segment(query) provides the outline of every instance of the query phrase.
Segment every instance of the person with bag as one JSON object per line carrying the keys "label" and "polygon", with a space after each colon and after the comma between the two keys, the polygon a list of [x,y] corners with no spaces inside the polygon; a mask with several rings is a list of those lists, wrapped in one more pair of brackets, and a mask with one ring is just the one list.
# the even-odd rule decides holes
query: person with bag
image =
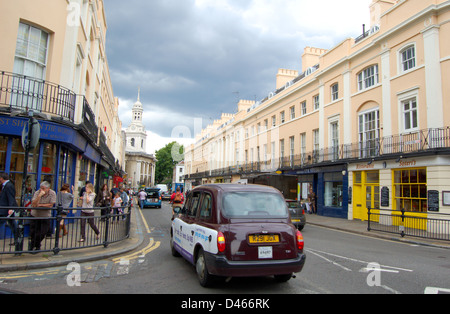
{"label": "person with bag", "polygon": [[96,194],[94,192],[94,186],[89,182],[86,186],[86,190],[81,198],[82,202],[81,218],[81,238],[78,242],[84,242],[86,238],[85,234],[86,220],[90,226],[96,234],[96,238],[98,241],[100,237],[100,233],[94,221],[94,212],[93,208]]}
{"label": "person with bag", "polygon": [[172,205],[172,217],[175,213],[173,209],[176,207],[182,207],[182,205],[184,202],[184,197],[182,193],[181,194],[180,189],[179,186],[176,190],[176,192],[172,194],[170,201],[170,202]]}
{"label": "person with bag", "polygon": [[[72,202],[74,198],[74,194],[70,193],[70,188],[69,184],[65,183],[66,184],[63,184],[60,190],[57,195],[57,202],[59,207],[60,205],[63,209],[61,213],[61,215],[63,218],[60,223],[60,237],[68,234],[68,232],[64,222],[64,218],[66,218],[69,212],[69,209]],[[72,185],[72,192],[74,188]]]}

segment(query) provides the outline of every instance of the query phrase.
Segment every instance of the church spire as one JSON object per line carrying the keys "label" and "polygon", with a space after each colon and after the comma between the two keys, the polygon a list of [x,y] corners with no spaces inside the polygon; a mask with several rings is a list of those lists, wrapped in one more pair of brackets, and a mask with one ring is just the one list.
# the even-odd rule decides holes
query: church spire
{"label": "church spire", "polygon": [[140,102],[140,85],[138,88],[138,96],[137,101]]}

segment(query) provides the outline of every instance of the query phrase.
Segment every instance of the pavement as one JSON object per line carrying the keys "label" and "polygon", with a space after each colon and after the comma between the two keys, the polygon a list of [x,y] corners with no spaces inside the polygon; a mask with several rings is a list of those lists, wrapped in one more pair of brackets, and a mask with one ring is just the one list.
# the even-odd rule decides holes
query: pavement
{"label": "pavement", "polygon": [[[129,238],[117,243],[111,244],[107,247],[98,247],[82,249],[63,251],[56,255],[50,252],[33,255],[29,254],[23,254],[20,256],[16,256],[9,254],[0,255],[0,272],[20,271],[53,267],[65,266],[72,262],[76,262],[80,263],[111,258],[123,255],[140,247],[144,241],[142,217],[139,210],[133,210],[131,217],[131,229]],[[356,220],[349,220],[338,218],[326,217],[313,214],[307,214],[306,218],[307,222],[305,229],[312,225],[371,237],[417,245],[422,245],[450,249],[450,241],[442,241],[418,238],[408,237],[403,238],[399,235],[384,233],[376,231],[367,231],[367,222]]]}

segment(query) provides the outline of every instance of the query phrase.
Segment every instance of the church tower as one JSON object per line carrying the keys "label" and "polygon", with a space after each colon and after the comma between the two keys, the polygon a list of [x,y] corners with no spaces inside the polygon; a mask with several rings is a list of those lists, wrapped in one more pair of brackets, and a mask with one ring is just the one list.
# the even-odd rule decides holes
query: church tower
{"label": "church tower", "polygon": [[137,101],[134,105],[132,109],[132,122],[126,130],[126,136],[127,140],[126,149],[127,152],[137,152],[146,153],[146,144],[147,136],[143,122],[143,106],[140,100],[140,90],[139,88]]}

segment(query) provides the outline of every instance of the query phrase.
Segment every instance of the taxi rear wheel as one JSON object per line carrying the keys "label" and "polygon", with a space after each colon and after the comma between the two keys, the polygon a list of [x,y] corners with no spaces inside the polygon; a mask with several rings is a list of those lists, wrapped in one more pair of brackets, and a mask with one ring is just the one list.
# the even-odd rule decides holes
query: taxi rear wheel
{"label": "taxi rear wheel", "polygon": [[196,269],[198,279],[201,286],[206,287],[210,286],[213,280],[213,276],[209,274],[209,273],[206,266],[205,258],[203,249],[199,249],[201,250],[198,252],[198,256],[197,258],[195,267]]}

